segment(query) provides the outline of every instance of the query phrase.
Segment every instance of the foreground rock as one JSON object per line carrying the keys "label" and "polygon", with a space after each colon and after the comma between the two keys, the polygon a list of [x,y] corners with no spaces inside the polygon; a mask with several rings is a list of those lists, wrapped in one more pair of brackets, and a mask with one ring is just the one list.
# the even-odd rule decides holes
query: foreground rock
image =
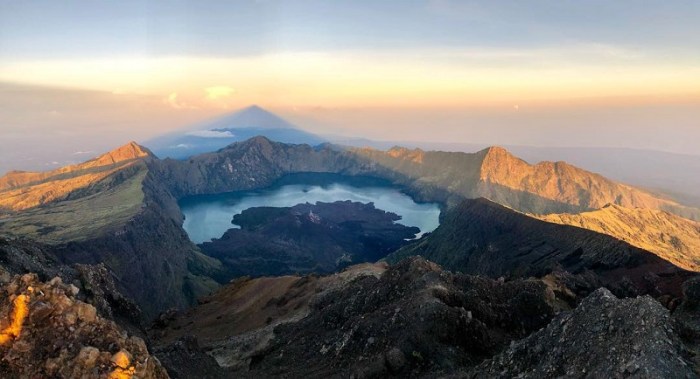
{"label": "foreground rock", "polygon": [[53,279],[47,283],[40,282],[34,273],[21,276],[16,276],[7,284],[0,288],[0,377],[7,378],[21,377],[34,378],[46,377],[89,378],[105,377],[114,378],[168,378],[168,374],[154,357],[150,355],[143,340],[134,336],[129,336],[113,322],[98,316],[96,307],[75,299],[79,288],[69,284],[64,284],[60,278]]}
{"label": "foreground rock", "polygon": [[[501,351],[514,339],[519,339],[544,326],[559,310],[567,307],[542,280],[517,280],[506,283],[479,277],[452,274],[421,258],[410,258],[393,267],[366,264],[353,266],[340,273],[323,277],[314,276],[240,279],[201,301],[200,305],[164,323],[152,331],[158,350],[176,357],[185,350],[202,364],[197,350],[188,334],[193,334],[201,347],[232,375],[239,377],[325,377],[342,375],[369,376],[410,376],[452,373],[464,367],[471,367]],[[185,372],[184,360],[168,358],[166,363],[170,372]]]}
{"label": "foreground rock", "polygon": [[236,372],[236,377],[248,371],[252,358],[268,346],[278,325],[299,321],[310,313],[310,304],[314,298],[335,291],[364,276],[380,277],[386,269],[386,264],[379,263],[354,265],[337,274],[325,276],[316,275],[251,278],[240,278],[222,288],[210,296],[200,299],[200,304],[178,315],[173,312],[164,313],[153,326],[150,334],[156,346],[156,354],[174,378],[180,373],[186,378],[193,360],[214,378],[217,371],[199,353],[204,351],[229,373]]}
{"label": "foreground rock", "polygon": [[496,353],[514,339],[521,338],[546,325],[558,310],[558,302],[553,293],[541,280],[517,280],[505,283],[484,278],[452,274],[421,258],[410,258],[388,269],[381,277],[363,276],[343,287],[317,297],[312,301],[309,315],[298,322],[283,324],[275,328],[275,337],[268,347],[252,358],[249,375],[254,376],[326,377],[335,375],[376,376],[395,375],[405,377],[428,374],[441,374],[453,372],[459,368],[473,366]]}
{"label": "foreground rock", "polygon": [[582,301],[574,311],[558,316],[544,329],[511,345],[507,350],[472,370],[466,377],[487,378],[548,378],[571,377],[612,378],[632,377],[651,378],[692,378],[697,377],[682,356],[683,347],[673,330],[669,312],[656,301],[647,296],[630,299],[618,299],[606,289],[601,288]]}

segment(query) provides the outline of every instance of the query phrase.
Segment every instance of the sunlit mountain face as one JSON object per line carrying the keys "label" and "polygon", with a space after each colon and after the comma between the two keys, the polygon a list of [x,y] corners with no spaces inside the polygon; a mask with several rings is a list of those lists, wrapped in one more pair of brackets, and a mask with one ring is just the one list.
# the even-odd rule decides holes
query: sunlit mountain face
{"label": "sunlit mountain face", "polygon": [[700,57],[700,3],[678,0],[640,4],[599,0],[582,2],[439,0],[329,2],[324,0],[157,1],[85,2],[68,0],[40,3],[0,1],[0,294],[0,378],[402,378],[406,377],[533,378],[694,378],[700,376]]}

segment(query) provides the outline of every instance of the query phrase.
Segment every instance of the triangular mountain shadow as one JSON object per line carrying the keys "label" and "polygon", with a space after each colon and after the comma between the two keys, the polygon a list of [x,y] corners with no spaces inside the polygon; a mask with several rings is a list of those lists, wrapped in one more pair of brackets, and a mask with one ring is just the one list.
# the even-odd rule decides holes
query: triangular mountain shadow
{"label": "triangular mountain shadow", "polygon": [[305,131],[284,119],[256,105],[252,105],[232,113],[198,125],[188,130],[180,131],[153,139],[145,143],[161,158],[184,159],[194,155],[218,150],[234,142],[243,141],[255,136],[262,135],[272,140],[285,143],[317,145],[326,141],[321,137]]}

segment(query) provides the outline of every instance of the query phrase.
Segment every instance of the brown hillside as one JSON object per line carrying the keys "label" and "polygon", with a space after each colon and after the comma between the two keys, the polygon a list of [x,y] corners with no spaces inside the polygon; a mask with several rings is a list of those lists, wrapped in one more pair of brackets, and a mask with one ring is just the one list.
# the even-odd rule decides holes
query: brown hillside
{"label": "brown hillside", "polygon": [[638,208],[632,209],[614,205],[609,205],[599,210],[577,214],[554,214],[538,217],[543,220],[554,223],[575,226],[595,231],[615,237],[632,245],[649,251],[685,269],[700,272],[700,224],[662,211]]}

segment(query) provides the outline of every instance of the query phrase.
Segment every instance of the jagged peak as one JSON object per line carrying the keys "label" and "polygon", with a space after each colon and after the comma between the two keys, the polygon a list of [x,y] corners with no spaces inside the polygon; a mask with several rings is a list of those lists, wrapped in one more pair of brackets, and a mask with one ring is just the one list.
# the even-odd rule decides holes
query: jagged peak
{"label": "jagged peak", "polygon": [[268,145],[273,143],[274,142],[267,137],[262,135],[258,135],[241,142],[241,144],[246,145]]}
{"label": "jagged peak", "polygon": [[397,158],[409,160],[409,159],[415,163],[423,163],[425,152],[419,148],[411,149],[399,146],[395,146],[388,150],[387,149],[387,154],[393,158]]}
{"label": "jagged peak", "polygon": [[423,149],[417,148],[412,149],[405,147],[396,145],[392,147],[386,152],[393,153],[391,152],[402,153],[423,153],[424,151]]}
{"label": "jagged peak", "polygon": [[239,149],[239,148],[248,149],[255,146],[270,146],[275,142],[266,137],[262,135],[258,135],[242,141],[233,142],[222,149],[222,150]]}
{"label": "jagged peak", "polygon": [[495,173],[504,173],[513,170],[524,170],[531,165],[511,153],[505,148],[498,146],[491,146],[476,153],[476,155],[481,157],[481,176],[482,180],[489,178]]}
{"label": "jagged peak", "polygon": [[97,162],[104,163],[115,163],[135,159],[153,157],[153,153],[148,149],[140,145],[133,141],[130,142],[102,155],[95,159]]}
{"label": "jagged peak", "polygon": [[486,156],[484,157],[516,157],[512,153],[502,146],[495,145],[486,148],[476,153]]}

